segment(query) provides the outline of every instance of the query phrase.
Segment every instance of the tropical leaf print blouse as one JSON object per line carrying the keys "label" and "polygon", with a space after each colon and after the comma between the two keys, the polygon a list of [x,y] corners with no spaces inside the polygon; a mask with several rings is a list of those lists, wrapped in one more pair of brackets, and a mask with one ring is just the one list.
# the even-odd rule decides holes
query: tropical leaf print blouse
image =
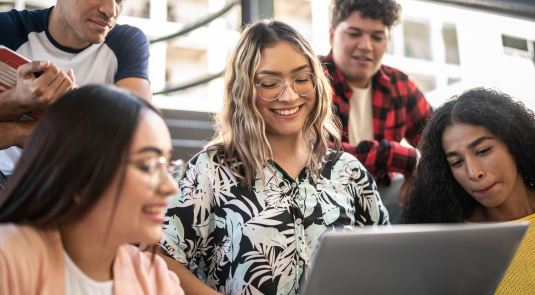
{"label": "tropical leaf print blouse", "polygon": [[164,224],[164,233],[159,245],[172,257],[181,263],[212,288],[223,294],[296,294],[302,273],[306,276],[308,267],[318,246],[318,239],[325,231],[358,229],[366,225],[389,226],[388,214],[381,201],[372,177],[354,156],[342,152],[337,159],[324,162],[321,177],[314,181],[306,167],[295,180],[275,163],[271,162],[275,175],[265,168],[265,187],[259,173],[251,190],[241,185],[228,168],[219,164],[215,155],[210,156],[204,151],[189,161],[185,178],[180,183],[180,190],[175,196],[171,197]]}

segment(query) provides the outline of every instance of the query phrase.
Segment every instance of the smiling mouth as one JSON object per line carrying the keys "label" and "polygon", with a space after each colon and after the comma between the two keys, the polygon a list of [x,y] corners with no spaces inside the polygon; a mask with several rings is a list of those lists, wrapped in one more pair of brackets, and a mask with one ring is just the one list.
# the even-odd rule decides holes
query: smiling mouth
{"label": "smiling mouth", "polygon": [[371,59],[366,57],[361,56],[357,56],[352,58],[362,61],[372,61]]}
{"label": "smiling mouth", "polygon": [[90,21],[97,25],[103,28],[103,29],[107,29],[111,27],[109,23],[105,22],[95,21],[96,20],[92,20]]}
{"label": "smiling mouth", "polygon": [[148,214],[161,215],[165,215],[166,211],[166,206],[144,206],[143,208],[143,212]]}
{"label": "smiling mouth", "polygon": [[273,109],[270,111],[272,111],[280,115],[286,116],[295,114],[300,108],[302,106],[298,106],[294,108],[289,110],[283,110]]}

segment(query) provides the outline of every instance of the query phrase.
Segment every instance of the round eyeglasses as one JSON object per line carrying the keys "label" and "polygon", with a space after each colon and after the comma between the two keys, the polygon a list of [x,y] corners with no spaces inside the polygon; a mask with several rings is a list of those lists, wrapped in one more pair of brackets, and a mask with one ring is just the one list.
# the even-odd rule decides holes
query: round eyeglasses
{"label": "round eyeglasses", "polygon": [[178,160],[172,161],[168,163],[167,159],[164,157],[156,157],[154,158],[150,158],[143,161],[135,162],[138,168],[142,170],[147,172],[149,176],[149,186],[152,191],[157,191],[164,182],[168,176],[170,173],[172,177],[177,183],[183,178],[186,168],[186,163],[182,160]]}
{"label": "round eyeglasses", "polygon": [[[285,89],[286,81],[277,77],[270,77],[263,80],[259,83],[254,85],[258,88],[258,92],[261,98],[267,101],[272,101],[276,100],[281,96]],[[317,84],[317,78],[313,73],[307,72],[300,74],[290,81],[293,89],[299,96],[306,96],[312,93],[315,89]]]}

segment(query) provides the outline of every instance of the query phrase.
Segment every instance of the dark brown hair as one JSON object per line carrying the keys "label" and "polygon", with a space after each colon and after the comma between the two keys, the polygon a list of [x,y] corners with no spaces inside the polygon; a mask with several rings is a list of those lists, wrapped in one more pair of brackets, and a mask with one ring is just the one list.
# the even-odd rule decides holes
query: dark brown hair
{"label": "dark brown hair", "polygon": [[401,11],[401,7],[395,0],[334,0],[334,5],[331,24],[333,28],[336,28],[341,22],[345,20],[355,11],[359,11],[362,18],[368,17],[375,19],[380,19],[384,25],[390,29],[397,24]]}
{"label": "dark brown hair", "polygon": [[421,154],[414,186],[408,197],[401,219],[402,223],[456,223],[468,219],[474,212],[474,208],[480,204],[457,182],[452,173],[443,149],[442,138],[444,131],[450,126],[461,124],[484,127],[504,143],[513,157],[526,186],[530,188],[535,188],[535,114],[521,102],[514,101],[510,96],[497,90],[481,88],[475,88],[466,91],[460,96],[451,98],[436,110],[427,125],[418,146]]}
{"label": "dark brown hair", "polygon": [[117,202],[124,178],[124,165],[131,146],[132,139],[139,121],[141,109],[147,109],[159,113],[150,104],[130,93],[113,87],[98,86],[94,85],[80,88],[64,95],[48,109],[36,125],[25,146],[24,151],[13,173],[6,183],[5,190],[0,193],[0,222],[26,223],[41,228],[47,228],[75,220],[90,211],[118,172],[122,175],[115,202]]}

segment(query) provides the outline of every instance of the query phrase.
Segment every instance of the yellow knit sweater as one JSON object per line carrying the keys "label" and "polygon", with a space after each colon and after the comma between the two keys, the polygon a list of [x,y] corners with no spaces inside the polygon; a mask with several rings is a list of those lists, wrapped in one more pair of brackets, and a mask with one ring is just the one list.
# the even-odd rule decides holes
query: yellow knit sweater
{"label": "yellow knit sweater", "polygon": [[505,294],[510,295],[535,294],[535,214],[525,217],[512,222],[521,221],[530,221],[530,227],[515,255],[513,260],[502,281],[496,290],[495,295],[501,295]]}

